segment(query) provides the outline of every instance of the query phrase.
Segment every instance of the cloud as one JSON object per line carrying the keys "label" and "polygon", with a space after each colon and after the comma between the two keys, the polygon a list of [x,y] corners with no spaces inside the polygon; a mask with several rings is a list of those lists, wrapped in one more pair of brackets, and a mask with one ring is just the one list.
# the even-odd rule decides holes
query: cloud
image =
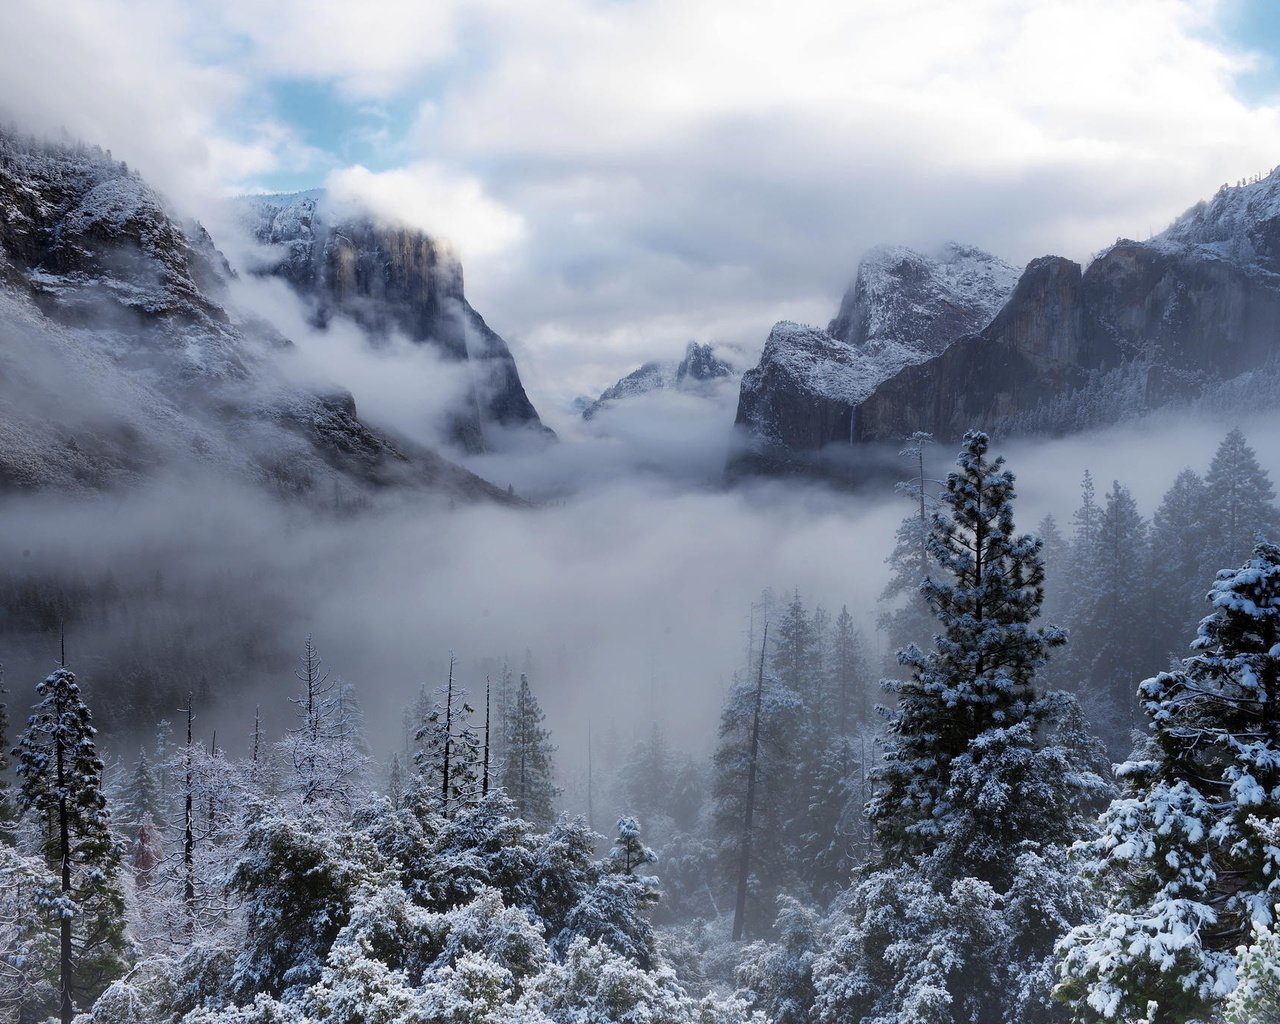
{"label": "cloud", "polygon": [[[509,0],[432,3],[168,3],[157,0],[73,0],[54,6],[19,0],[0,11],[0,28],[11,43],[0,66],[0,96],[31,121],[102,141],[182,200],[335,167],[330,183],[367,197],[388,213],[446,235],[466,256],[471,300],[512,344],[535,402],[600,389],[647,357],[695,338],[758,346],[777,317],[826,322],[866,247],[886,241],[931,248],[950,237],[984,246],[1017,263],[1050,251],[1081,260],[1119,235],[1142,238],[1224,182],[1271,167],[1280,152],[1280,107],[1244,97],[1237,85],[1258,58],[1223,37],[1230,6],[1215,0],[977,0],[963,5],[941,0],[799,0],[784,7],[761,0],[553,0],[534,6]],[[303,129],[272,103],[273,86],[294,81],[324,85],[307,102],[347,103],[367,125],[363,138],[347,117],[341,140],[316,138],[320,117]],[[421,112],[406,139],[375,112],[417,104]]]}
{"label": "cloud", "polygon": [[464,257],[484,258],[501,252],[520,241],[524,234],[524,223],[521,217],[487,195],[480,181],[472,177],[453,173],[443,166],[427,162],[419,162],[393,171],[375,172],[359,165],[332,172],[325,183],[329,200],[339,205],[349,203],[369,210],[377,217],[419,229],[449,243]]}

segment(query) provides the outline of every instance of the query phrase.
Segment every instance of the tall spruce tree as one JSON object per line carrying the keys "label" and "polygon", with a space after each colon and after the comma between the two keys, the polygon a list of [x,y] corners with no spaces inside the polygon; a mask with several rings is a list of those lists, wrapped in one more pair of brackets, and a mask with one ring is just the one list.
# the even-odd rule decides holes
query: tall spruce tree
{"label": "tall spruce tree", "polygon": [[1152,519],[1150,535],[1150,594],[1147,623],[1152,635],[1150,648],[1154,655],[1162,658],[1184,653],[1187,635],[1193,634],[1203,601],[1203,570],[1210,534],[1207,516],[1207,492],[1203,479],[1189,468],[1180,472],[1164,496]]}
{"label": "tall spruce tree", "polygon": [[846,899],[848,911],[830,949],[815,962],[816,1018],[823,1021],[876,1020],[1028,1024],[1053,1017],[1049,996],[1053,944],[1060,921],[1080,918],[1084,910],[1075,880],[1064,870],[1062,845],[1084,834],[1083,800],[1103,783],[1066,748],[1049,741],[1054,726],[1074,705],[1065,694],[1039,695],[1035,675],[1065,636],[1057,627],[1037,627],[1044,573],[1038,538],[1014,532],[1014,478],[1000,459],[988,460],[988,436],[970,432],[932,518],[928,546],[933,569],[921,588],[940,625],[933,650],[910,646],[898,655],[911,678],[885,683],[898,696],[883,763],[874,776],[879,789],[867,809],[875,831],[876,854],[870,869]]}
{"label": "tall spruce tree", "polygon": [[58,886],[41,889],[33,910],[45,916],[59,934],[59,1016],[63,1024],[70,1024],[77,1004],[86,1007],[124,969],[124,902],[117,878],[122,853],[113,837],[103,787],[103,763],[97,753],[92,716],[73,674],[62,666],[36,686],[39,697],[16,749],[20,812],[31,816],[40,836],[44,859],[58,875]]}
{"label": "tall spruce tree", "polygon": [[1213,525],[1207,554],[1209,561],[1205,568],[1209,573],[1223,566],[1239,565],[1247,556],[1259,539],[1272,540],[1279,536],[1280,520],[1275,503],[1275,491],[1268,474],[1258,463],[1256,454],[1239,428],[1235,428],[1221,441],[1205,477],[1207,521]]}
{"label": "tall spruce tree", "polygon": [[539,824],[548,825],[555,817],[554,802],[559,792],[554,783],[553,753],[557,750],[550,742],[550,732],[543,727],[545,716],[530,686],[527,672],[521,674],[507,723],[506,756],[502,777],[506,794],[513,802],[517,817]]}
{"label": "tall spruce tree", "polygon": [[1117,770],[1128,791],[1103,814],[1101,835],[1089,845],[1086,873],[1105,902],[1105,913],[1072,931],[1062,944],[1064,992],[1082,1019],[1142,1019],[1161,1024],[1208,1020],[1237,981],[1236,948],[1248,942],[1254,922],[1269,923],[1280,900],[1280,855],[1273,839],[1280,816],[1280,547],[1261,543],[1241,569],[1220,572],[1210,597],[1213,612],[1201,622],[1192,655],[1178,671],[1164,672],[1143,682],[1138,692],[1153,731],[1149,746]]}
{"label": "tall spruce tree", "polygon": [[149,817],[153,822],[163,820],[163,810],[160,800],[158,773],[147,755],[145,748],[141,748],[123,787],[122,799],[115,817],[118,823],[134,831]]}

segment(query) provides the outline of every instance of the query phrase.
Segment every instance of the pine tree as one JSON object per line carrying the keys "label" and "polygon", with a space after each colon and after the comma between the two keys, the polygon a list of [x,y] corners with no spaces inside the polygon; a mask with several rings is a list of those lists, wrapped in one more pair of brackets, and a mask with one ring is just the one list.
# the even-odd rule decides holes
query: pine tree
{"label": "pine tree", "polygon": [[876,856],[871,869],[848,897],[849,916],[833,947],[815,966],[820,1021],[859,1019],[1030,1022],[1048,1016],[1048,969],[1058,921],[1078,919],[1084,908],[1060,847],[1083,834],[1082,801],[1102,783],[1065,748],[1045,742],[1072,701],[1065,695],[1040,696],[1034,683],[1051,650],[1066,639],[1061,629],[1034,626],[1042,602],[1044,573],[1038,538],[1015,533],[1013,518],[1014,478],[999,459],[987,460],[988,436],[970,432],[932,518],[928,548],[934,567],[921,589],[940,622],[934,648],[926,652],[913,645],[898,655],[911,678],[885,683],[899,698],[868,813],[875,830]]}
{"label": "pine tree", "polygon": [[33,817],[43,832],[42,849],[46,861],[60,876],[58,888],[40,892],[35,908],[58,926],[59,936],[59,1013],[62,1024],[70,1024],[77,1001],[86,1006],[123,970],[124,934],[124,901],[116,880],[121,854],[112,836],[102,782],[103,764],[97,753],[92,716],[73,674],[61,666],[37,686],[39,699],[16,748],[20,812]]}
{"label": "pine tree", "polygon": [[1152,518],[1151,537],[1151,586],[1148,624],[1153,635],[1151,649],[1155,656],[1172,655],[1194,630],[1203,597],[1201,581],[1208,548],[1207,492],[1202,478],[1190,469],[1183,469],[1165,495]]}
{"label": "pine tree", "polygon": [[530,687],[527,673],[522,673],[509,718],[503,779],[503,786],[507,795],[513,801],[517,817],[539,824],[549,824],[554,818],[554,802],[559,792],[554,783],[552,755],[556,749],[550,742],[550,733],[542,725],[545,717]]}
{"label": "pine tree", "polygon": [[739,682],[732,688],[722,709],[719,742],[714,755],[714,818],[725,878],[731,881],[735,904],[733,935],[735,942],[747,934],[761,934],[770,922],[775,894],[796,870],[787,843],[786,825],[795,809],[791,804],[795,737],[804,719],[804,704],[794,692],[782,686],[773,673],[766,670],[767,622],[750,682]]}
{"label": "pine tree", "polygon": [[847,606],[842,606],[840,613],[835,619],[831,637],[827,687],[830,701],[834,708],[833,718],[837,735],[841,737],[850,737],[856,729],[871,724],[873,714],[868,683],[868,669],[865,638],[856,626]]}
{"label": "pine tree", "polygon": [[1274,828],[1280,817],[1280,547],[1263,543],[1240,569],[1220,572],[1210,597],[1213,611],[1200,625],[1194,654],[1177,670],[1143,681],[1139,693],[1154,734],[1148,748],[1117,770],[1129,791],[1103,814],[1101,836],[1091,844],[1087,873],[1106,902],[1103,916],[1074,930],[1062,944],[1065,993],[1082,1017],[1101,1020],[1124,1015],[1147,1017],[1149,1001],[1156,1004],[1152,1024],[1172,1024],[1209,1019],[1219,1000],[1236,984],[1236,948],[1249,940],[1253,921],[1269,921],[1280,892]]}
{"label": "pine tree", "polygon": [[1094,592],[1085,595],[1081,618],[1073,623],[1076,638],[1075,653],[1089,651],[1088,674],[1092,697],[1103,702],[1115,724],[1112,738],[1117,748],[1125,746],[1129,729],[1137,724],[1137,708],[1131,694],[1131,681],[1140,675],[1143,665],[1150,662],[1150,642],[1143,643],[1149,627],[1147,604],[1147,525],[1140,515],[1130,492],[1117,481],[1108,493],[1099,522],[1093,572]]}
{"label": "pine tree", "polygon": [[305,638],[301,667],[294,675],[302,685],[300,692],[289,698],[296,710],[297,724],[280,744],[286,765],[287,788],[295,794],[302,806],[315,810],[332,809],[343,811],[351,807],[356,786],[369,761],[361,732],[363,717],[353,689],[348,683],[332,679],[323,666],[323,660],[310,635]]}
{"label": "pine tree", "polygon": [[[17,813],[7,773],[9,761],[8,730],[9,723],[7,703],[0,699],[0,845],[13,843],[13,828]],[[0,685],[0,698],[7,696],[7,691]],[[0,684],[3,683],[3,666],[0,666]]]}
{"label": "pine tree", "polygon": [[447,682],[438,692],[438,698],[415,733],[417,748],[414,756],[417,774],[413,795],[416,804],[428,806],[445,819],[480,798],[481,778],[481,743],[469,720],[475,709],[466,701],[466,691],[454,681],[454,660],[451,656]]}
{"label": "pine tree", "polygon": [[148,816],[154,821],[160,819],[163,813],[160,801],[159,784],[157,773],[144,748],[140,748],[132,770],[128,778],[116,818],[121,825],[135,831]]}
{"label": "pine tree", "polygon": [[658,859],[656,853],[640,840],[641,829],[635,817],[626,816],[617,821],[618,836],[609,854],[608,861],[611,870],[631,875],[638,869],[646,865],[656,863]]}
{"label": "pine tree", "polygon": [[1205,477],[1206,499],[1206,521],[1212,524],[1211,542],[1207,554],[1210,560],[1205,569],[1210,572],[1217,567],[1240,564],[1259,539],[1271,539],[1277,537],[1280,521],[1275,504],[1275,491],[1266,471],[1262,469],[1253,450],[1240,430],[1235,427],[1224,439],[1217,450]]}

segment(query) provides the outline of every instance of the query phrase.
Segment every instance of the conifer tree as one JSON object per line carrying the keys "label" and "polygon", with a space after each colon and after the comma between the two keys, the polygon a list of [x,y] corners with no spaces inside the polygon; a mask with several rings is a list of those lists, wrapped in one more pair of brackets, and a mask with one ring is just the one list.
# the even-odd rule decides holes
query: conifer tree
{"label": "conifer tree", "polygon": [[7,774],[9,763],[8,728],[9,724],[7,704],[2,698],[7,697],[7,692],[3,687],[3,666],[0,666],[0,845],[13,844],[13,827],[17,812]]}
{"label": "conifer tree", "polygon": [[1200,625],[1194,654],[1177,670],[1143,681],[1138,692],[1153,731],[1149,747],[1117,770],[1128,791],[1103,814],[1101,836],[1090,844],[1087,873],[1106,903],[1102,917],[1074,929],[1062,944],[1065,995],[1083,1019],[1143,1018],[1157,1024],[1207,1020],[1237,980],[1236,948],[1248,942],[1252,923],[1269,921],[1280,893],[1274,826],[1280,819],[1280,547],[1263,543],[1240,569],[1220,572],[1210,597],[1213,611]]}
{"label": "conifer tree", "polygon": [[479,800],[481,782],[480,741],[469,719],[475,710],[466,700],[466,692],[454,679],[454,660],[451,655],[447,682],[438,692],[438,698],[414,735],[417,748],[414,756],[417,773],[413,799],[447,819],[462,807]]}
{"label": "conifer tree", "polygon": [[833,720],[837,735],[847,738],[857,729],[869,725],[873,715],[867,677],[868,669],[865,638],[856,626],[847,606],[843,606],[832,627],[827,689],[834,708]]}
{"label": "conifer tree", "polygon": [[505,763],[503,767],[503,787],[514,805],[516,816],[538,824],[548,824],[555,819],[554,802],[559,792],[555,785],[552,756],[556,749],[550,742],[550,733],[542,725],[545,717],[530,686],[527,673],[521,673],[508,722]]}
{"label": "conifer tree", "polygon": [[41,845],[46,862],[59,874],[59,887],[39,893],[36,908],[58,927],[59,937],[59,1014],[62,1024],[70,1024],[77,1002],[86,1007],[123,968],[124,938],[124,902],[117,881],[121,852],[112,837],[102,778],[104,765],[97,753],[92,716],[72,673],[61,666],[37,686],[39,699],[16,748],[20,812],[31,817],[42,832]]}
{"label": "conifer tree", "polygon": [[620,819],[617,824],[618,836],[609,854],[608,861],[611,870],[630,875],[643,866],[654,863],[658,860],[656,853],[641,841],[641,831],[638,821],[633,817],[628,816]]}
{"label": "conifer tree", "polygon": [[988,436],[970,432],[932,518],[928,546],[933,569],[921,588],[940,625],[933,650],[910,646],[898,655],[911,678],[884,684],[898,696],[882,766],[873,774],[878,788],[867,810],[875,831],[876,853],[871,869],[850,895],[848,920],[831,948],[815,965],[819,1020],[832,1021],[868,1018],[1021,1023],[1048,1017],[1048,971],[1057,924],[1082,914],[1078,887],[1063,870],[1061,845],[1083,834],[1082,799],[1102,783],[1065,748],[1044,741],[1071,702],[1068,696],[1038,694],[1035,675],[1065,638],[1061,629],[1035,626],[1044,593],[1039,539],[1016,533],[1013,518],[1014,478],[1000,459],[988,460]]}
{"label": "conifer tree", "polygon": [[1275,503],[1275,491],[1268,474],[1258,463],[1256,454],[1239,428],[1235,428],[1221,441],[1205,477],[1207,522],[1213,524],[1206,568],[1210,572],[1219,567],[1241,564],[1259,539],[1270,540],[1277,538],[1280,522]]}
{"label": "conifer tree", "polygon": [[157,773],[144,748],[140,748],[133,767],[126,781],[122,799],[116,817],[120,824],[135,830],[140,826],[144,819],[149,817],[154,821],[160,819],[162,814]]}
{"label": "conifer tree", "polygon": [[1208,545],[1207,492],[1202,478],[1190,469],[1183,469],[1166,493],[1152,518],[1151,535],[1151,586],[1148,624],[1153,634],[1150,649],[1157,658],[1172,654],[1185,644],[1188,634],[1193,634],[1203,599],[1203,570]]}

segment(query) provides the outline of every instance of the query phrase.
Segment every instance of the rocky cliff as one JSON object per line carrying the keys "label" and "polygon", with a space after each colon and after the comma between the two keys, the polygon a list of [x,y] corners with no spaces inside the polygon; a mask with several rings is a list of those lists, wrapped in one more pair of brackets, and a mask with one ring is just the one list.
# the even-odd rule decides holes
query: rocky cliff
{"label": "rocky cliff", "polygon": [[718,355],[713,345],[690,342],[682,359],[647,362],[602,392],[598,398],[584,403],[581,412],[583,419],[589,421],[611,404],[621,400],[663,389],[675,388],[688,391],[703,389],[736,376],[737,372],[733,364]]}
{"label": "rocky cliff", "polygon": [[259,270],[282,277],[313,304],[315,323],[324,326],[335,315],[349,316],[375,336],[397,331],[416,342],[433,345],[447,358],[469,365],[472,394],[463,399],[452,423],[454,442],[475,454],[493,447],[500,429],[527,428],[551,437],[525,392],[508,345],[470,305],[464,295],[462,266],[447,248],[418,230],[382,223],[362,215],[329,215],[321,190],[295,194],[252,197],[244,200],[247,220],[256,239],[270,247],[274,257]]}
{"label": "rocky cliff", "polygon": [[[857,344],[868,333],[857,325],[871,321],[869,291],[855,282],[827,332],[796,333],[789,324],[777,326],[758,367],[744,375],[738,418],[763,448],[809,454],[829,445],[896,439],[920,429],[950,440],[976,426],[1000,432],[1062,432],[1112,422],[1167,403],[1222,391],[1223,383],[1272,365],[1280,353],[1280,176],[1278,172],[1251,184],[1222,189],[1211,201],[1193,207],[1162,234],[1145,242],[1121,239],[1084,267],[1055,255],[1032,260],[994,316],[974,318],[966,331],[955,317],[916,318],[911,333],[928,341],[915,347],[936,349],[926,357],[892,366],[892,348]],[[912,308],[920,276],[907,264],[907,273],[875,277],[892,294],[875,299],[878,310]],[[797,361],[822,365],[800,375],[786,369]],[[863,382],[857,389],[830,384],[855,378]]]}
{"label": "rocky cliff", "polygon": [[848,444],[858,436],[853,411],[882,383],[906,368],[925,362],[944,350],[958,335],[986,325],[1015,288],[1017,271],[999,259],[973,247],[950,244],[934,257],[899,247],[875,248],[864,258],[836,316],[826,330],[785,322],[774,326],[757,366],[743,375],[736,421],[766,445],[788,451],[815,451],[829,444]]}
{"label": "rocky cliff", "polygon": [[230,269],[202,227],[178,223],[148,184],[100,150],[76,144],[52,144],[0,132],[0,455],[0,489],[110,487],[139,481],[165,468],[187,473],[200,466],[292,494],[324,494],[326,500],[362,500],[372,486],[420,486],[457,498],[508,499],[504,493],[430,451],[367,425],[346,392],[313,393],[295,386],[281,372],[271,353],[290,343],[266,324],[240,319],[224,305]]}

